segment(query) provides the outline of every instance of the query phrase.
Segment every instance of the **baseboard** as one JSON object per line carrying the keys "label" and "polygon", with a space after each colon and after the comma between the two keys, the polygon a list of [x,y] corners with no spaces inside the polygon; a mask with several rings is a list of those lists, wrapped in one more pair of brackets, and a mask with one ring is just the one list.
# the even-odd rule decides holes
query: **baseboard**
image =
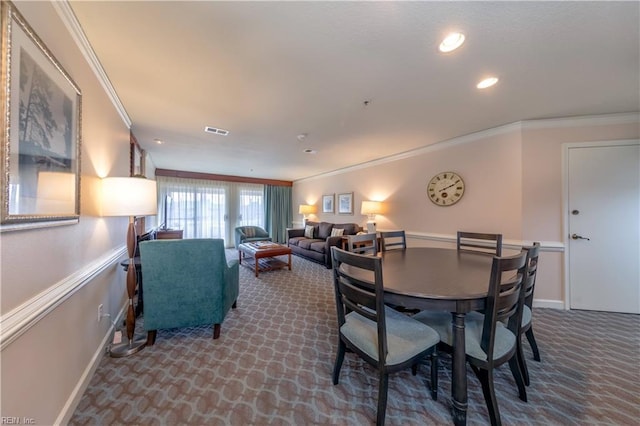
{"label": "baseboard", "polygon": [[54,425],[64,425],[68,424],[75,411],[91,380],[103,357],[106,353],[117,325],[122,321],[127,305],[125,304],[112,322],[90,362],[85,369],[79,380],[57,418]]}
{"label": "baseboard", "polygon": [[542,308],[549,308],[556,309],[565,310],[565,306],[564,301],[558,300],[550,300],[538,299],[534,299],[533,302],[533,307]]}

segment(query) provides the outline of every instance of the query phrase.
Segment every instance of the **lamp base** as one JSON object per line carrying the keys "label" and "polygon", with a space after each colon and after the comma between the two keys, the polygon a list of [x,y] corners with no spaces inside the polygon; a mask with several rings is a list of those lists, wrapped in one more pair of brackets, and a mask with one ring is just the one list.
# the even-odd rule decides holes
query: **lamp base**
{"label": "lamp base", "polygon": [[109,355],[114,358],[125,357],[137,353],[145,347],[147,342],[146,335],[135,335],[131,341],[128,341],[125,336],[125,340],[121,343],[112,345],[109,351]]}
{"label": "lamp base", "polygon": [[374,222],[368,222],[367,225],[367,233],[376,233],[376,223]]}

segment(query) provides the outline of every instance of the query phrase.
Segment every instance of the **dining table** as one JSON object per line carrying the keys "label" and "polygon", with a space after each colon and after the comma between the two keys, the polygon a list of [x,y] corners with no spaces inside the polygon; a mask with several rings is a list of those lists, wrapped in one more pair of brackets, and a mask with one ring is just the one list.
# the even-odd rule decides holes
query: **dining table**
{"label": "dining table", "polygon": [[[452,318],[453,349],[452,360],[452,413],[454,425],[465,425],[468,405],[465,342],[465,315],[469,312],[484,309],[487,297],[493,256],[482,254],[460,252],[454,249],[427,247],[413,247],[400,250],[390,250],[376,254],[382,259],[383,282],[386,303],[412,309],[443,311],[451,312]],[[345,265],[347,273],[367,279],[365,271]]]}

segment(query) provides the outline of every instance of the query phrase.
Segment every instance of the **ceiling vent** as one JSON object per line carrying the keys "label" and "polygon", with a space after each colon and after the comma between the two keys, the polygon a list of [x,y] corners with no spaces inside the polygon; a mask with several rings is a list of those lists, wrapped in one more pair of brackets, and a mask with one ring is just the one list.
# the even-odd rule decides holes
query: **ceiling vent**
{"label": "ceiling vent", "polygon": [[216,134],[220,135],[225,136],[229,134],[229,131],[227,130],[217,128],[209,126],[206,126],[205,128],[205,132]]}

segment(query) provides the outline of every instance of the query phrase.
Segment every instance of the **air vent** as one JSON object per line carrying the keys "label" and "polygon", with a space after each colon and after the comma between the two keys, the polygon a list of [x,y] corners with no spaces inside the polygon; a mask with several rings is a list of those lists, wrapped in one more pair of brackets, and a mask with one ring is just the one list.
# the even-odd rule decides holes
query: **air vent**
{"label": "air vent", "polygon": [[225,136],[229,134],[229,131],[227,130],[217,128],[209,126],[206,126],[205,128],[205,132],[216,134],[220,135]]}

